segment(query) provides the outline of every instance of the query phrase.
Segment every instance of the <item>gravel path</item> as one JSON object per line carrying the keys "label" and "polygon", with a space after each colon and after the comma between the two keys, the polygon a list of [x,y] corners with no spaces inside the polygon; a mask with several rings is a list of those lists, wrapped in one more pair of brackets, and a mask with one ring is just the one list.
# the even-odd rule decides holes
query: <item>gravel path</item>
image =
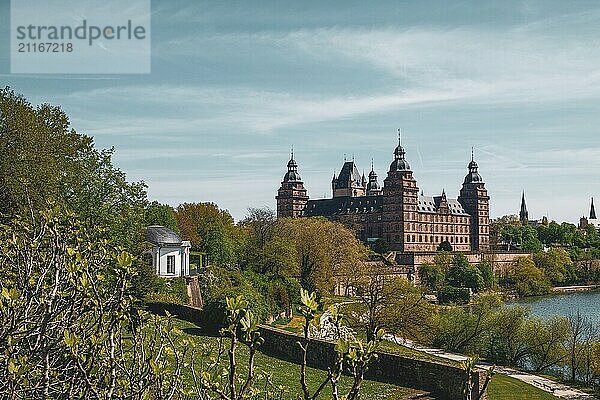
{"label": "gravel path", "polygon": [[[550,393],[559,398],[574,400],[595,400],[596,398],[577,389],[556,382],[549,379],[507,367],[500,366],[496,366],[494,372],[501,374],[506,375],[512,378],[517,379],[545,391]],[[466,356],[457,354],[449,353],[440,349],[423,347],[409,340],[396,337],[392,335],[385,335],[384,339],[406,347],[432,355],[450,360],[461,362],[467,360]],[[484,363],[479,363],[478,367],[486,369],[492,365]]]}

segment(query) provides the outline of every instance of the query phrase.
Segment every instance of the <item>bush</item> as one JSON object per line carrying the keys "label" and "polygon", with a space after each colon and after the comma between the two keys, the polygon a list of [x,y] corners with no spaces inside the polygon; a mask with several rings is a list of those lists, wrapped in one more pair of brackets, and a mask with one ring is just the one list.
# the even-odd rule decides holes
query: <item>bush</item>
{"label": "bush", "polygon": [[447,285],[442,289],[438,293],[438,300],[440,304],[467,304],[470,300],[470,292],[468,288],[460,288]]}
{"label": "bush", "polygon": [[146,300],[168,302],[185,305],[189,305],[189,298],[185,278],[181,277],[175,278],[156,278],[153,285],[153,292],[146,294]]}

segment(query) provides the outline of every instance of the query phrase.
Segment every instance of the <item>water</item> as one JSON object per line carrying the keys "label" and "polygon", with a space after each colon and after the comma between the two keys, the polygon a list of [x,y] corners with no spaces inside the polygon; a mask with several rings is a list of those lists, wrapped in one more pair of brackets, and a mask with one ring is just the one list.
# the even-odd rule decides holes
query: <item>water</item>
{"label": "water", "polygon": [[510,303],[529,307],[531,310],[531,315],[537,316],[543,318],[549,318],[555,316],[568,316],[570,312],[579,310],[581,314],[586,316],[595,324],[600,326],[600,290],[594,291],[578,292],[548,296],[526,298]]}

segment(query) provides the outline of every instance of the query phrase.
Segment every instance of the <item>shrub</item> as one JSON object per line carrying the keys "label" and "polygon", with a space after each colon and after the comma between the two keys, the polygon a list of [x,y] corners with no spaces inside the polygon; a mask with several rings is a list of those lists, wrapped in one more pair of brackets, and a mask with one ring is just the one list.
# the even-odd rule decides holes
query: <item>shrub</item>
{"label": "shrub", "polygon": [[461,288],[450,286],[449,285],[438,291],[438,300],[440,304],[451,304],[449,303],[458,304],[465,304],[469,302],[470,298],[470,292],[468,288]]}
{"label": "shrub", "polygon": [[189,297],[187,291],[187,286],[184,277],[172,278],[159,278],[157,277],[153,286],[154,290],[153,292],[146,295],[146,300],[169,302],[178,304],[189,305]]}

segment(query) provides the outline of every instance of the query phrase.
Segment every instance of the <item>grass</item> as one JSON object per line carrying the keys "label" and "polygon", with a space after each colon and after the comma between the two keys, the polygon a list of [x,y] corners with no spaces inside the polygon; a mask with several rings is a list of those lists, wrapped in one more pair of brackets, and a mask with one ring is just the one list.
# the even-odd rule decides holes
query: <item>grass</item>
{"label": "grass", "polygon": [[535,387],[513,378],[503,375],[497,374],[493,376],[488,388],[488,396],[489,400],[552,400],[558,398],[551,394]]}
{"label": "grass", "polygon": [[[264,372],[269,374],[273,387],[282,388],[285,399],[294,399],[302,392],[299,381],[300,369],[299,365],[264,355],[259,352],[256,357],[257,372]],[[492,379],[488,388],[488,400],[550,400],[557,398],[550,394],[516,379],[497,374]],[[403,399],[412,394],[418,393],[417,390],[369,380],[363,382],[360,399],[382,399],[396,400]],[[204,345],[217,346],[218,338],[204,335],[198,327],[186,321],[175,320],[177,327],[183,331],[196,346]],[[388,352],[404,356],[439,362],[454,363],[443,359],[388,342],[382,342],[382,350]],[[325,371],[308,367],[307,382],[312,391],[327,377]],[[245,347],[239,346],[238,365],[240,365],[240,374],[245,374],[245,367],[248,357]],[[343,377],[341,387],[347,389],[351,382],[349,377]],[[330,398],[331,391],[328,387],[320,398],[325,399]],[[259,384],[265,384],[263,379]],[[294,328],[288,326],[289,331]]]}
{"label": "grass", "polygon": [[[299,381],[300,371],[299,365],[267,356],[259,352],[256,357],[257,372],[262,371],[270,374],[270,378],[273,385],[284,389],[285,399],[296,399],[297,395],[302,393]],[[416,390],[374,381],[364,381],[361,390],[361,399],[384,399],[397,400],[402,399],[411,394],[418,393]],[[184,321],[176,320],[176,326],[183,331],[196,346],[204,345],[217,346],[218,342],[217,338],[203,335],[200,329],[193,324]],[[318,369],[308,368],[307,382],[312,391],[326,378],[326,372]],[[245,374],[245,368],[248,358],[248,354],[244,346],[239,346],[238,365],[240,365],[240,373]],[[351,381],[349,377],[342,377],[341,387],[345,389],[349,388]],[[325,399],[330,398],[331,392],[329,386],[320,398]],[[264,379],[259,383],[264,385]]]}

